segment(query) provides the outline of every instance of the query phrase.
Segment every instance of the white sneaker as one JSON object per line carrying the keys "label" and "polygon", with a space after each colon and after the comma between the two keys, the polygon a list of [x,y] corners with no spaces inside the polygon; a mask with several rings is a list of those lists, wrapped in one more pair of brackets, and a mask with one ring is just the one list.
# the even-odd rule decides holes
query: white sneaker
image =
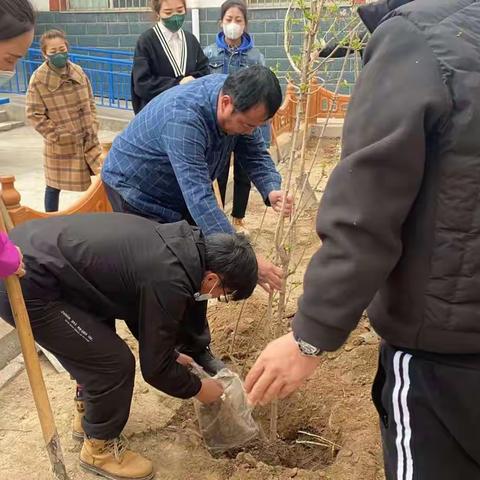
{"label": "white sneaker", "polygon": [[232,224],[234,227],[237,233],[242,233],[247,236],[250,236],[250,233],[245,224],[245,222],[243,218],[238,218],[232,217]]}

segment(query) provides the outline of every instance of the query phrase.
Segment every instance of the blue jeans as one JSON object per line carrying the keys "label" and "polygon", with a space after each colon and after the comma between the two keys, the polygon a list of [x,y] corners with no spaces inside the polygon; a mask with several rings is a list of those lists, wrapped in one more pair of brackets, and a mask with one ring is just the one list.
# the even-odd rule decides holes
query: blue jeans
{"label": "blue jeans", "polygon": [[47,185],[45,191],[44,203],[46,212],[54,212],[58,211],[59,205],[59,200],[60,190],[56,188]]}

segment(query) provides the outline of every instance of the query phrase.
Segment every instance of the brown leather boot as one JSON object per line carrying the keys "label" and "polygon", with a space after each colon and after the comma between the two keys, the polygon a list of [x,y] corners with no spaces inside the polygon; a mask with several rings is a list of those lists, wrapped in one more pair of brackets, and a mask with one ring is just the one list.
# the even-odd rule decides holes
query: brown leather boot
{"label": "brown leather boot", "polygon": [[154,475],[152,462],[139,454],[128,449],[125,440],[121,437],[110,440],[102,440],[85,437],[82,449],[80,453],[80,465],[85,469],[112,480],[148,480],[152,479]]}
{"label": "brown leather boot", "polygon": [[74,440],[83,441],[84,437],[84,432],[82,424],[82,420],[84,416],[85,412],[84,400],[75,397],[74,401],[75,403],[75,408],[73,420],[72,433],[72,437]]}

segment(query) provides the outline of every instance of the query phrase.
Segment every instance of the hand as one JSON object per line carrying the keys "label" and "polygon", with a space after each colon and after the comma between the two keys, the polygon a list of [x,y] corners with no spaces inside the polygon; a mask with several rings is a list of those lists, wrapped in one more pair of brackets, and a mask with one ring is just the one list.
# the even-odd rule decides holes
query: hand
{"label": "hand", "polygon": [[282,269],[276,266],[272,263],[257,254],[258,274],[258,283],[263,289],[269,293],[273,290],[280,290],[282,287],[283,277],[283,273]]}
{"label": "hand", "polygon": [[197,400],[205,404],[209,404],[214,402],[218,400],[222,395],[224,391],[223,386],[217,381],[213,379],[209,378],[207,379],[202,379],[202,386],[200,392],[196,396]]}
{"label": "hand", "polygon": [[180,352],[176,360],[177,362],[178,363],[182,365],[187,367],[191,365],[193,362],[193,358],[185,354],[181,353]]}
{"label": "hand", "polygon": [[183,84],[184,84],[188,83],[193,80],[194,80],[196,79],[192,76],[187,76],[185,77],[178,83]]}
{"label": "hand", "polygon": [[18,251],[20,260],[20,263],[18,268],[16,272],[15,273],[19,278],[23,277],[26,273],[25,268],[25,266],[23,262],[23,255],[20,249],[21,248],[16,247]]}
{"label": "hand", "polygon": [[288,333],[272,342],[265,348],[248,374],[245,381],[245,386],[248,397],[248,402],[252,405],[264,405],[277,398],[284,398],[299,388],[314,372],[320,361],[319,357],[310,357],[302,355],[292,333]]}
{"label": "hand", "polygon": [[[268,196],[271,205],[274,211],[278,213],[282,213],[282,208],[283,200],[285,196],[285,192],[279,190],[277,191],[271,191]],[[283,213],[286,218],[292,213],[293,209],[293,196],[290,194],[286,196],[285,206],[284,204]]]}

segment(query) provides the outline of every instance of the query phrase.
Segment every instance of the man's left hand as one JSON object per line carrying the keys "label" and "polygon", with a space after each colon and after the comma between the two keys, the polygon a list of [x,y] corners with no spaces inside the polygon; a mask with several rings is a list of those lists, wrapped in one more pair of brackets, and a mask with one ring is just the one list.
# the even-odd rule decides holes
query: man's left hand
{"label": "man's left hand", "polygon": [[192,76],[188,76],[184,77],[182,80],[181,79],[179,83],[181,84],[185,84],[190,82],[196,79]]}
{"label": "man's left hand", "polygon": [[177,362],[178,363],[184,366],[190,366],[193,362],[193,358],[185,354],[181,353],[180,352],[176,360]]}
{"label": "man's left hand", "polygon": [[274,211],[278,213],[282,213],[282,206],[284,201],[284,197],[286,197],[285,204],[283,208],[283,212],[284,216],[288,216],[292,213],[293,209],[293,196],[290,194],[285,196],[285,192],[279,190],[277,191],[271,191],[268,196],[271,205]]}
{"label": "man's left hand", "polygon": [[245,386],[248,396],[248,400],[251,405],[264,405],[277,398],[284,398],[299,388],[314,372],[320,361],[319,357],[311,357],[302,355],[292,333],[288,333],[272,342],[265,348],[248,374],[245,381]]}

